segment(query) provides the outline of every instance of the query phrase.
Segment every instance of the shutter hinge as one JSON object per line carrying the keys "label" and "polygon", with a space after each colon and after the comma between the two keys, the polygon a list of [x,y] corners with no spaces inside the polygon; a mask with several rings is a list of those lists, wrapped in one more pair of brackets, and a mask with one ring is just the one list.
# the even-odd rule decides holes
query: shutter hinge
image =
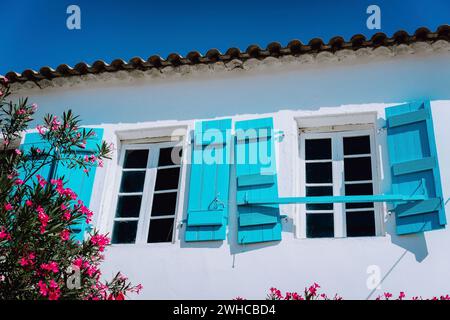
{"label": "shutter hinge", "polygon": [[377,134],[380,134],[388,129],[387,126],[384,126],[377,129]]}

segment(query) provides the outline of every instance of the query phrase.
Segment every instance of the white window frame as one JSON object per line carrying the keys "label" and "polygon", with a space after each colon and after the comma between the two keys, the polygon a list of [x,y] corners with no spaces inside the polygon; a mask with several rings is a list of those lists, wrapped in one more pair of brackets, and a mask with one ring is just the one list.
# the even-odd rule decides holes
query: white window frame
{"label": "white window frame", "polygon": [[[335,128],[331,127],[324,129],[326,131],[320,131],[315,128],[300,130],[299,135],[299,158],[298,165],[300,169],[300,196],[306,196],[306,179],[305,140],[310,139],[317,139],[332,138],[332,165],[333,195],[345,195],[343,137],[352,137],[356,136],[369,135],[371,153],[365,156],[371,156],[372,176],[373,194],[380,194],[379,168],[379,161],[377,155],[377,146],[375,142],[375,131],[372,125],[349,125]],[[334,238],[348,238],[346,234],[346,211],[366,211],[369,209],[345,209],[345,203],[334,203],[333,215],[334,223]],[[384,235],[384,223],[382,214],[383,210],[382,203],[374,202],[375,230],[375,235],[367,238]],[[302,239],[315,240],[324,238],[307,238],[306,221],[306,204],[298,204],[299,220],[298,237]],[[344,156],[347,157],[360,157],[365,155],[356,155],[354,156]],[[320,214],[321,211],[316,211],[311,214]],[[364,181],[358,181],[359,184]]]}
{"label": "white window frame", "polygon": [[[117,174],[113,200],[111,222],[109,227],[109,231],[112,236],[115,221],[128,221],[137,220],[138,222],[135,243],[115,243],[112,245],[131,245],[142,244],[151,245],[174,244],[177,235],[178,217],[182,188],[183,162],[185,151],[180,141],[161,142],[149,143],[127,143],[125,140],[122,144],[119,161],[117,168]],[[125,193],[128,195],[142,195],[141,206],[138,218],[116,218],[116,213],[120,192],[120,187],[123,171],[142,171],[142,169],[123,169],[125,158],[126,150],[141,150],[143,149],[149,149],[143,192],[133,193]],[[172,236],[171,242],[151,243],[147,243],[148,234],[151,220],[162,219],[166,218],[174,218]],[[160,193],[176,192],[177,196],[174,215],[170,215],[151,217],[151,213],[154,195]],[[178,182],[178,189],[174,189],[161,191],[155,191],[156,178],[158,169],[166,169],[180,167],[180,172]],[[180,164],[168,166],[158,167],[159,154],[159,150],[163,148],[176,147],[181,147],[183,154]]]}

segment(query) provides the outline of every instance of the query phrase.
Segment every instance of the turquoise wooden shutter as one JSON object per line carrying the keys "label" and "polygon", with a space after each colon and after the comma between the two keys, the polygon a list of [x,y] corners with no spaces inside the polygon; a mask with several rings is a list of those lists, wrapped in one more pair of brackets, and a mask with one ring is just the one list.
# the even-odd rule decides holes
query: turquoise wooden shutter
{"label": "turquoise wooden shutter", "polygon": [[[77,194],[79,199],[83,202],[85,206],[89,208],[92,193],[95,179],[96,167],[92,167],[87,175],[82,169],[76,168],[68,168],[66,163],[61,161],[57,163],[55,173],[53,176],[56,178],[64,177],[65,184],[64,186],[73,190]],[[85,149],[77,148],[76,151],[77,154],[83,156],[87,155],[88,156],[93,154],[97,149],[97,145],[101,144],[103,135],[103,129],[99,128],[92,129],[92,128],[85,129],[87,130],[91,129],[95,132],[95,136],[88,140]],[[72,238],[77,241],[83,241],[85,233],[90,230],[91,226],[87,224],[84,218],[77,223],[71,226]]]}
{"label": "turquoise wooden shutter", "polygon": [[[28,153],[32,147],[41,149],[42,150],[49,150],[50,146],[46,141],[42,140],[41,135],[37,133],[29,133],[25,135],[24,141],[20,148],[21,148],[23,152]],[[46,180],[50,180],[54,172],[55,168],[55,164],[54,163],[43,166],[38,172],[33,176],[40,175]],[[27,184],[31,185],[31,181]],[[36,162],[39,164],[39,161]],[[23,172],[20,174],[24,174]]]}
{"label": "turquoise wooden shutter", "polygon": [[197,122],[194,133],[190,178],[189,197],[185,238],[186,241],[199,241],[222,240],[226,240],[226,228],[228,216],[229,177],[230,173],[231,137],[230,131],[231,127],[231,119]]}
{"label": "turquoise wooden shutter", "polygon": [[[69,169],[63,161],[45,166],[35,174],[41,174],[47,181],[54,178],[58,178],[64,176],[65,184],[65,188],[70,188],[77,194],[79,199],[83,201],[86,206],[89,207],[95,177],[96,167],[92,168],[88,175],[81,169],[75,168]],[[45,141],[41,137],[40,133],[27,133],[24,142],[21,147],[26,153],[32,147],[48,151],[51,146]],[[97,148],[97,144],[100,144],[103,136],[103,129],[92,129],[97,134],[89,140],[87,142],[86,148],[84,149],[77,148],[76,150],[79,155],[89,155],[95,152]],[[72,225],[71,228],[73,233],[72,238],[73,239],[81,241],[84,239],[84,234],[88,227],[84,219],[77,223]]]}
{"label": "turquoise wooden shutter", "polygon": [[281,226],[279,204],[257,205],[245,204],[246,199],[278,199],[278,190],[276,169],[274,136],[273,133],[273,118],[265,118],[252,120],[236,122],[235,126],[236,134],[235,159],[236,165],[237,191],[238,215],[239,215],[238,230],[238,242],[242,244],[251,243],[281,240]]}
{"label": "turquoise wooden shutter", "polygon": [[391,168],[393,193],[407,195],[424,194],[427,199],[418,201],[398,202],[393,205],[396,218],[396,228],[398,234],[408,234],[444,228],[446,223],[436,146],[430,104],[427,100],[426,102],[415,102],[392,107],[386,108],[387,130],[387,138]]}

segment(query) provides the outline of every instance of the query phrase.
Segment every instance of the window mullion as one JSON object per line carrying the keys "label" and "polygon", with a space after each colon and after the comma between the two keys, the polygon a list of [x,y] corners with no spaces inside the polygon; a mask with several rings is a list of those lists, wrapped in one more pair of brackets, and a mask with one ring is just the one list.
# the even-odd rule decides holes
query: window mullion
{"label": "window mullion", "polygon": [[137,233],[136,243],[147,243],[147,238],[149,227],[150,216],[151,212],[151,208],[153,197],[153,191],[155,186],[157,170],[156,168],[158,161],[159,151],[157,147],[151,146],[149,149],[149,154],[147,167],[146,172],[146,177],[143,191],[143,195]]}
{"label": "window mullion", "polygon": [[[343,139],[341,134],[336,134],[332,136],[333,158],[333,194],[337,196],[345,194],[344,173],[344,167],[343,144]],[[345,227],[345,216],[344,203],[334,203],[334,225],[335,237],[339,238],[346,236]]]}

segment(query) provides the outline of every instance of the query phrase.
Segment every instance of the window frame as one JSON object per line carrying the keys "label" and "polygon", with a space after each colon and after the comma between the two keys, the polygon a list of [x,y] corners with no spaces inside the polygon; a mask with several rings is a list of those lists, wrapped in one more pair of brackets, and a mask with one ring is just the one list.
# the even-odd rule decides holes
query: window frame
{"label": "window frame", "polygon": [[[356,157],[371,156],[373,194],[380,194],[379,165],[375,130],[373,125],[369,124],[365,126],[359,125],[353,125],[340,126],[335,129],[333,127],[325,128],[321,131],[316,128],[305,129],[299,130],[298,142],[299,156],[297,163],[299,174],[299,180],[300,196],[306,196],[306,166],[307,160],[305,160],[305,140],[312,139],[320,139],[331,138],[332,156],[331,154],[332,168],[332,177],[333,195],[345,195],[344,159],[343,140],[344,137],[352,137],[368,135],[370,140],[370,154],[352,155],[344,157]],[[372,210],[372,208],[348,209],[345,208],[345,203],[333,203],[334,236],[323,238],[307,238],[306,213],[306,204],[297,204],[297,216],[298,226],[296,236],[301,239],[307,239],[312,240],[325,239],[354,238],[346,235],[346,211],[365,211]],[[357,237],[358,238],[371,238],[385,235],[384,234],[383,204],[378,202],[374,202],[375,233],[373,236]],[[319,214],[328,210],[317,210],[314,214]],[[322,160],[326,162],[330,160]]]}
{"label": "window frame", "polygon": [[[112,212],[108,229],[112,237],[115,221],[138,221],[135,242],[131,243],[113,243],[114,246],[131,245],[155,245],[174,244],[177,236],[178,216],[179,208],[181,205],[181,193],[183,192],[182,183],[183,168],[184,166],[183,162],[185,149],[181,141],[173,141],[149,143],[128,143],[122,140],[120,153],[118,161],[116,181],[113,194]],[[138,171],[142,169],[123,168],[127,150],[142,150],[145,149],[149,150],[147,162],[145,178],[142,192],[130,193],[124,193],[130,195],[138,194],[142,196],[141,205],[138,218],[117,218],[116,213],[120,192],[120,187],[122,176],[124,171]],[[170,168],[179,168],[178,188],[169,190],[156,191],[156,193],[160,193],[177,192],[175,211],[173,215],[165,215],[152,217],[151,214],[155,192],[155,188],[158,169],[168,169]],[[171,241],[148,243],[147,240],[151,220],[162,219],[174,218]],[[159,167],[158,164],[160,148],[181,147],[182,151],[181,163],[176,165],[164,166]]]}

